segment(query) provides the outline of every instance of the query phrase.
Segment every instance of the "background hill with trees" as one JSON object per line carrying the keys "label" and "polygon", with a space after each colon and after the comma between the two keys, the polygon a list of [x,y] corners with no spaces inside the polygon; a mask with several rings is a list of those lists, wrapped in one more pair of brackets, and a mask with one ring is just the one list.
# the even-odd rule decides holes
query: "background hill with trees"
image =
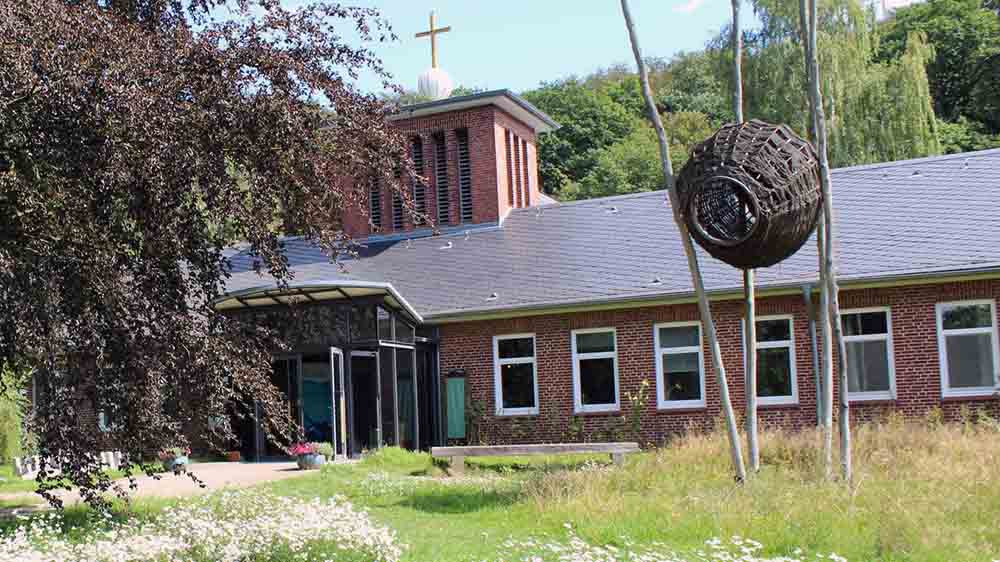
{"label": "background hill with trees", "polygon": [[[981,149],[1000,146],[1000,10],[994,0],[931,0],[897,11],[894,17],[881,22],[858,0],[820,0],[819,6],[821,69],[832,165],[838,167]],[[657,139],[643,116],[644,109],[636,73],[623,63],[590,74],[546,83],[521,95],[560,122],[562,128],[539,139],[540,173],[543,189],[562,200],[570,200],[661,189],[663,182],[657,159]],[[684,165],[690,148],[732,117],[729,99],[731,72],[730,32],[726,26],[699,51],[648,60],[651,84],[670,138],[675,170]],[[797,3],[784,0],[752,0],[752,7],[760,25],[744,31],[744,92],[747,117],[785,123],[807,135],[808,109]]]}

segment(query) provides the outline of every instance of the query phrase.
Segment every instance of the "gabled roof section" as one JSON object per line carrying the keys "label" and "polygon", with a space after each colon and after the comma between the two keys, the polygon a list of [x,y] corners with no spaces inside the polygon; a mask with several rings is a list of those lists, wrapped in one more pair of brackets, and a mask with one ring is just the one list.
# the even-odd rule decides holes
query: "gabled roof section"
{"label": "gabled roof section", "polygon": [[[437,322],[494,314],[515,315],[566,307],[653,302],[691,297],[693,291],[685,257],[666,194],[659,191],[512,210],[501,228],[480,229],[410,240],[366,241],[358,258],[334,265],[317,247],[302,239],[289,239],[286,249],[297,283],[367,281],[391,284],[426,321]],[[839,275],[846,289],[854,284],[985,273],[1000,275],[1000,221],[995,219],[1000,199],[1000,149],[963,154],[840,169],[833,171]],[[817,280],[816,245],[813,238],[793,257],[775,266],[756,270],[760,290],[794,289]],[[717,295],[741,291],[742,273],[698,250],[706,288]],[[267,284],[252,270],[242,253],[234,256],[230,292]]]}
{"label": "gabled roof section", "polygon": [[403,106],[395,113],[387,118],[392,121],[422,117],[448,112],[490,105],[499,107],[531,128],[537,133],[546,133],[558,129],[559,125],[553,119],[526,100],[507,89],[500,89],[463,96],[459,96],[446,99]]}

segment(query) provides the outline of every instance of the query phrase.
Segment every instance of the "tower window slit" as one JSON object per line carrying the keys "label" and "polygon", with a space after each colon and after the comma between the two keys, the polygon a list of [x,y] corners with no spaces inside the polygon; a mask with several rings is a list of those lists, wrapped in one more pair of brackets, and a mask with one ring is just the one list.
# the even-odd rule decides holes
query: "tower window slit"
{"label": "tower window slit", "polygon": [[512,133],[508,128],[505,132],[507,180],[509,205],[513,207],[515,203],[514,192],[514,179],[513,162],[511,141]]}
{"label": "tower window slit", "polygon": [[[414,179],[412,187],[412,194],[414,209],[420,215],[414,218],[414,224],[423,224],[423,220],[422,215],[426,214],[426,189],[424,183],[418,179]],[[417,137],[412,140],[412,158],[415,170],[417,174],[423,177],[425,173],[423,148],[423,144],[421,138]]]}
{"label": "tower window slit", "polygon": [[515,191],[516,197],[516,207],[523,207],[522,192],[522,177],[521,168],[522,164],[521,153],[519,149],[520,144],[520,140],[515,134],[513,137],[513,150],[514,154],[515,178],[516,187]]}
{"label": "tower window slit", "polygon": [[444,134],[439,134],[434,136],[435,150],[435,177],[437,201],[437,218],[440,225],[444,225],[449,223],[449,190],[447,174],[447,163],[446,146]]}
{"label": "tower window slit", "polygon": [[530,175],[529,172],[528,145],[526,140],[522,139],[522,159],[523,185],[523,201],[525,206],[531,206],[531,194],[529,182]]}
{"label": "tower window slit", "polygon": [[471,169],[469,147],[468,134],[467,130],[457,130],[459,184],[461,218],[462,222],[471,222],[473,218],[472,189],[471,182]]}

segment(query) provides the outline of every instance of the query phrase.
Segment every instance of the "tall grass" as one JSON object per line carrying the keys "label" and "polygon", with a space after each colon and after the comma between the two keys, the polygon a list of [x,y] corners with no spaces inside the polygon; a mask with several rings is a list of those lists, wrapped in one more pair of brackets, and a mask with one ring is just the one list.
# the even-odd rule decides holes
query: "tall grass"
{"label": "tall grass", "polygon": [[541,517],[571,517],[590,539],[613,541],[616,535],[626,533],[634,539],[669,540],[692,543],[713,536],[747,536],[763,542],[771,553],[786,553],[798,547],[821,552],[834,551],[853,560],[993,560],[1000,552],[1000,434],[992,422],[949,425],[905,423],[895,418],[883,424],[858,426],[854,433],[855,481],[850,485],[824,480],[818,456],[819,433],[771,431],[761,433],[762,470],[741,487],[732,482],[725,435],[719,433],[686,435],[669,447],[636,458],[624,469],[595,466],[584,470],[539,472],[526,482],[521,492]]}

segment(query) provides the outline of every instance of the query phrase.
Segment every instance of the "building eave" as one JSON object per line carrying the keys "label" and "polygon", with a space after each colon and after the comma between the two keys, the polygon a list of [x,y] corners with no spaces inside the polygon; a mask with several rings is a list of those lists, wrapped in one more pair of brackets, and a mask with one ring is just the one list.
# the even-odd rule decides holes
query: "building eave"
{"label": "building eave", "polygon": [[442,113],[492,105],[496,106],[528,125],[537,133],[546,133],[551,132],[559,128],[559,124],[528,101],[506,89],[501,89],[440,100],[403,106],[386,118],[390,121],[398,121],[428,116]]}

